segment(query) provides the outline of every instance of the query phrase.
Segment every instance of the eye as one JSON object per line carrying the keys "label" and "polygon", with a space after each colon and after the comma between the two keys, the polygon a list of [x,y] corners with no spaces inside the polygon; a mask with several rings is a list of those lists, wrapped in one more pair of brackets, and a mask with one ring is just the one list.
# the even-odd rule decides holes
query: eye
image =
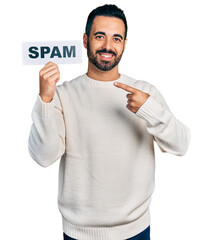
{"label": "eye", "polygon": [[121,39],[119,38],[114,38],[114,41],[117,42],[121,42]]}
{"label": "eye", "polygon": [[98,35],[97,34],[96,39],[103,39],[105,37],[102,35]]}

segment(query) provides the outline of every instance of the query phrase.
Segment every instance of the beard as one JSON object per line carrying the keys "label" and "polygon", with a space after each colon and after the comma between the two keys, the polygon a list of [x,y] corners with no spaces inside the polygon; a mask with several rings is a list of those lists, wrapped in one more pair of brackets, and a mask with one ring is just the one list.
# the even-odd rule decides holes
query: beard
{"label": "beard", "polygon": [[[120,61],[122,57],[124,50],[124,48],[121,54],[117,56],[117,55],[114,51],[110,50],[103,49],[99,50],[97,50],[95,54],[91,51],[89,43],[89,40],[87,43],[87,55],[90,62],[100,70],[104,71],[108,71],[114,68]],[[102,60],[98,61],[97,54],[99,53],[106,53],[113,54],[114,58],[114,60],[110,61],[104,61]]]}

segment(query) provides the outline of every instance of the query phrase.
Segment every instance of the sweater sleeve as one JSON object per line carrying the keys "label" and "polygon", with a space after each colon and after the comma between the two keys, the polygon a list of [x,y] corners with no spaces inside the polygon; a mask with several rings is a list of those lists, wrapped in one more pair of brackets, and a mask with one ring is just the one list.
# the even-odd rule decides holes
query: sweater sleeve
{"label": "sweater sleeve", "polygon": [[171,112],[164,99],[157,89],[154,87],[152,87],[152,93],[145,103],[140,107],[136,113],[137,116],[147,121],[147,131],[152,135],[162,151],[177,155],[182,156],[186,153],[190,140],[190,131],[185,125],[175,118],[175,117]]}
{"label": "sweater sleeve", "polygon": [[65,130],[63,114],[62,108],[60,102],[58,95],[56,90],[53,100],[50,103],[46,103],[41,100],[40,96],[38,96],[32,111],[32,121],[33,121],[30,132],[28,142],[28,146],[29,152],[31,156],[37,163],[43,167],[47,167],[53,163],[63,155],[65,151]]}

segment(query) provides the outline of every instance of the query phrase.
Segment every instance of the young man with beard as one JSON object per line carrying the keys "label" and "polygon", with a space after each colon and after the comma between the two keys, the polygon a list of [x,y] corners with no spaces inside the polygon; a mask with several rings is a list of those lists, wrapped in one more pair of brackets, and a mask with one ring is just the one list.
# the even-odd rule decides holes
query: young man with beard
{"label": "young man with beard", "polygon": [[118,72],[118,64],[126,47],[127,23],[123,11],[114,5],[104,5],[93,10],[88,17],[83,41],[88,57],[88,69],[87,73],[57,86],[60,76],[58,66],[50,61],[40,70],[40,92],[32,113],[33,122],[29,138],[29,151],[33,159],[43,167],[47,167],[60,158],[58,204],[63,220],[64,239],[95,240],[118,240],[131,239],[150,240],[150,218],[149,207],[154,187],[155,161],[153,141],[156,141],[162,151],[178,155],[184,155],[187,150],[190,138],[189,129],[174,117],[163,98],[156,88],[147,82],[134,79]]}

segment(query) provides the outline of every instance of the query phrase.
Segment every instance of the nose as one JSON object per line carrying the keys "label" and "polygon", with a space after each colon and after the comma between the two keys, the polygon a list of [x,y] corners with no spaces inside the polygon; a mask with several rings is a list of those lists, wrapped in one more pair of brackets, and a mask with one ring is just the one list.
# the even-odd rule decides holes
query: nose
{"label": "nose", "polygon": [[103,45],[103,49],[104,48],[107,50],[111,50],[112,48],[112,44],[111,39],[107,38],[106,37]]}

